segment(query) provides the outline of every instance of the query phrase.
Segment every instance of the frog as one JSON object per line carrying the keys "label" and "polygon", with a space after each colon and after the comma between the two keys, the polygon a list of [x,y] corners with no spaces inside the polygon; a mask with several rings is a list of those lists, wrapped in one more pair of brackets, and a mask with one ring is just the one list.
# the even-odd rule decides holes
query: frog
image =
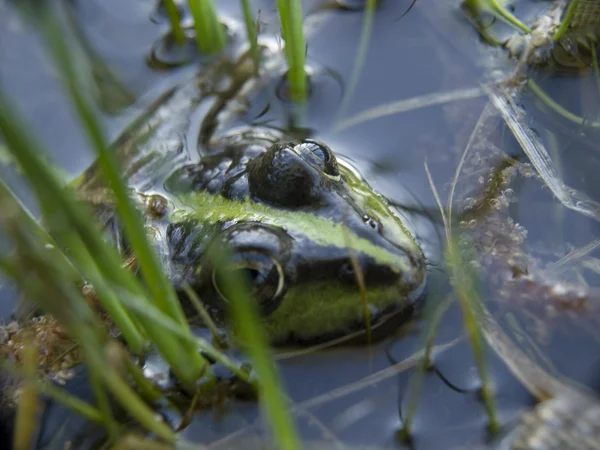
{"label": "frog", "polygon": [[[378,325],[399,314],[409,316],[426,285],[426,259],[408,220],[366,182],[353,165],[319,140],[296,136],[267,126],[238,125],[247,95],[263,87],[264,77],[255,77],[251,57],[241,54],[237,59],[225,58],[160,94],[144,114],[116,140],[113,149],[120,162],[133,199],[142,214],[150,240],[161,261],[162,268],[186,307],[185,286],[191,287],[217,323],[226,323],[229,302],[223,288],[226,270],[235,270],[244,276],[269,341],[274,344],[306,344],[344,336],[362,328]],[[79,199],[89,206],[108,238],[126,260],[133,258],[116,212],[115,203],[95,163],[73,182]],[[226,249],[229,256],[225,267],[214,268],[209,255],[216,248]],[[267,67],[270,58],[264,54]]]}

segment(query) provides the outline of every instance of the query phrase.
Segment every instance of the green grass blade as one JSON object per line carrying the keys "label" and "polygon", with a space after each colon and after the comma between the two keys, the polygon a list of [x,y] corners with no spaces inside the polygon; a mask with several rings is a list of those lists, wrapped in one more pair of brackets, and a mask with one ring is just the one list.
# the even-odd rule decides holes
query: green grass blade
{"label": "green grass blade", "polygon": [[[81,295],[43,253],[35,241],[30,243],[24,230],[4,221],[5,229],[16,245],[19,264],[17,270],[11,269],[5,270],[9,274],[14,275],[19,286],[24,292],[37,298],[48,297],[54,300],[45,302],[51,313],[58,318],[83,349],[94,392],[99,403],[102,421],[112,435],[116,436],[117,424],[113,421],[110,408],[106,400],[104,388],[105,386],[130,414],[149,430],[166,440],[173,441],[174,435],[171,429],[163,423],[156,421],[155,415],[123,380],[111,369],[105,357],[97,320],[86,304]],[[3,262],[1,266],[5,267],[11,263]]]}
{"label": "green grass blade", "polygon": [[[21,166],[28,179],[32,181],[32,186],[38,197],[39,203],[51,228],[59,238],[60,243],[71,250],[73,256],[80,256],[84,261],[92,261],[97,264],[106,280],[98,279],[95,288],[98,294],[104,293],[102,285],[111,282],[111,289],[120,294],[135,295],[148,301],[143,289],[135,278],[121,266],[121,262],[115,250],[109,247],[100,237],[99,231],[92,227],[88,219],[89,215],[71,196],[66,195],[52,171],[35,156],[44,152],[28,138],[17,117],[16,109],[0,96],[0,130],[17,163]],[[160,352],[168,360],[177,376],[183,381],[192,382],[203,370],[193,365],[195,358],[203,365],[204,361],[191,343],[184,349],[172,333],[166,333],[152,323],[145,322],[144,327]],[[112,318],[124,334],[131,328],[124,322],[131,321],[129,317],[121,319],[117,316]],[[132,336],[127,336],[127,341],[133,349],[140,349],[143,345],[143,340],[136,341]],[[78,237],[84,242],[90,254],[86,258]],[[188,327],[179,326],[182,331],[189,331]],[[89,272],[94,275],[93,269],[88,268]],[[122,302],[118,302],[118,306],[122,308]],[[10,115],[2,112],[11,111]],[[119,287],[119,292],[114,287]]]}
{"label": "green grass blade", "polygon": [[61,404],[72,410],[86,419],[95,423],[102,423],[103,421],[101,413],[98,409],[86,402],[49,382],[43,381],[34,376],[25,372],[20,368],[7,361],[0,362],[0,367],[14,376],[32,383],[39,392],[44,394]]}
{"label": "green grass blade", "polygon": [[189,334],[183,331],[178,323],[160,312],[157,308],[152,305],[148,305],[143,299],[132,295],[122,295],[122,302],[143,317],[147,318],[149,323],[155,327],[159,327],[188,342],[196,347],[216,361],[220,363],[241,379],[248,382],[250,381],[246,372],[242,370],[230,359],[227,356],[203,339]]}
{"label": "green grass blade", "polygon": [[277,0],[282,33],[283,38],[285,42],[284,50],[288,65],[288,70],[287,74],[288,80],[290,97],[294,102],[303,103],[307,97],[307,80],[305,68],[305,54],[306,50],[302,24],[302,13],[300,0]]}
{"label": "green grass blade", "polygon": [[[65,326],[69,334],[83,349],[84,358],[89,361],[95,358],[95,353],[102,352],[102,342],[107,336],[102,333],[98,321],[84,300],[81,293],[77,291],[70,278],[70,272],[49,259],[44,247],[39,245],[39,241],[26,230],[21,228],[15,220],[15,205],[3,204],[3,208],[8,214],[2,218],[2,225],[16,248],[12,264],[5,261],[1,263],[6,273],[12,277],[22,292],[36,299]],[[111,437],[115,437],[117,425],[113,418],[104,389],[97,376],[106,366],[95,365],[96,369],[100,367],[100,372],[90,370],[90,379],[104,424]]]}
{"label": "green grass blade", "polygon": [[259,70],[260,61],[260,57],[258,44],[257,37],[257,32],[255,22],[252,16],[250,0],[241,0],[241,5],[242,7],[245,25],[246,26],[247,38],[250,44],[250,53],[254,62],[255,70],[255,75],[257,75]]}
{"label": "green grass blade", "polygon": [[488,374],[483,342],[477,319],[480,300],[476,284],[478,279],[468,263],[469,258],[464,258],[458,246],[457,236],[450,236],[447,243],[446,257],[448,266],[451,271],[453,288],[458,298],[463,318],[463,325],[472,350],[477,370],[482,383],[481,394],[489,421],[489,428],[492,433],[497,433],[499,427],[493,390]]}
{"label": "green grass blade", "polygon": [[[157,420],[157,416],[127,384],[124,380],[123,380],[113,371],[103,371],[102,377],[108,388],[112,393],[118,402],[142,425],[147,429],[155,433],[156,435],[169,442],[175,442],[175,435],[172,429],[168,425],[161,421]],[[101,371],[103,369],[98,367]]]}
{"label": "green grass blade", "polygon": [[108,435],[108,439],[112,441],[116,440],[118,433],[118,424],[115,419],[113,413],[101,375],[102,371],[98,372],[92,363],[87,363],[90,359],[89,350],[86,351],[86,364],[90,370],[88,372],[89,379],[98,408],[103,418],[103,424]]}
{"label": "green grass blade", "polygon": [[403,418],[403,425],[401,431],[401,437],[405,442],[409,442],[414,417],[416,413],[423,382],[427,371],[431,366],[431,355],[435,336],[442,318],[445,313],[453,301],[453,298],[446,298],[443,302],[436,304],[430,314],[426,313],[424,316],[424,321],[427,325],[427,331],[425,337],[425,354],[416,371],[410,379],[408,387],[408,399],[406,411]]}
{"label": "green grass blade", "polygon": [[181,26],[180,21],[180,16],[177,7],[174,2],[174,0],[162,0],[165,7],[171,28],[171,32],[174,38],[176,43],[180,45],[180,46],[185,44],[185,35]]}
{"label": "green grass blade", "polygon": [[199,297],[187,283],[183,285],[183,289],[188,299],[192,304],[196,310],[204,325],[211,333],[214,342],[220,343],[221,339],[218,327],[215,323],[204,305],[201,301]]}
{"label": "green grass blade", "polygon": [[217,53],[223,49],[226,43],[224,28],[218,18],[215,7],[212,0],[188,0],[190,10],[194,19],[194,24],[196,32],[196,40],[199,51],[204,54],[209,55]]}
{"label": "green grass blade", "polygon": [[579,0],[571,0],[568,8],[564,18],[559,27],[556,31],[553,37],[553,42],[556,42],[561,39],[561,38],[568,29],[571,23],[577,9],[578,3],[579,5]]}
{"label": "green grass blade", "polygon": [[[278,374],[270,354],[268,340],[259,323],[253,299],[247,294],[250,290],[245,280],[237,272],[227,271],[227,279],[223,287],[224,293],[229,302],[237,336],[247,350],[259,379],[260,397],[266,411],[269,423],[277,444],[277,448],[284,450],[300,450],[301,444],[290,411],[285,402]],[[218,254],[212,255],[212,262],[216,268],[223,268],[227,267],[226,253],[224,249]]]}
{"label": "green grass blade", "polygon": [[[25,379],[20,388],[20,392],[15,421],[13,436],[13,450],[27,450],[31,448],[37,426],[37,416],[41,408],[41,404],[38,391],[33,383]],[[29,378],[34,378],[37,372],[38,358],[38,352],[30,338],[24,343],[23,354],[23,369]]]}
{"label": "green grass blade", "polygon": [[123,223],[128,238],[135,253],[142,274],[157,304],[162,311],[185,322],[184,318],[178,316],[178,309],[172,307],[177,301],[173,290],[163,273],[158,260],[146,237],[144,223],[130,197],[128,188],[120,175],[121,171],[114,152],[109,151],[103,132],[93,110],[84,96],[83,92],[79,87],[79,81],[67,47],[60,37],[60,31],[54,18],[48,15],[44,20],[46,41],[58,69],[63,77],[63,82],[90,142],[98,157],[98,163],[110,187],[115,194],[118,213]]}
{"label": "green grass blade", "polygon": [[377,5],[377,0],[366,0],[365,11],[358,48],[348,86],[342,100],[339,108],[336,114],[336,118],[335,123],[345,115],[354,96],[366,58],[369,46],[375,12]]}
{"label": "green grass blade", "polygon": [[[48,47],[57,67],[62,75],[64,84],[90,141],[98,156],[98,163],[115,195],[118,213],[122,221],[126,234],[134,252],[143,277],[152,295],[153,300],[163,312],[181,323],[184,330],[190,332],[184,315],[174,290],[164,273],[158,259],[147,238],[143,221],[129,196],[129,190],[121,177],[116,155],[108,149],[100,126],[93,111],[79,86],[79,81],[66,44],[62,40],[59,28],[56,21],[48,11],[43,16],[43,29]],[[186,343],[179,343],[185,347],[186,358],[173,367],[184,382],[192,382],[204,371],[206,361],[197,353],[195,348]],[[173,360],[168,347],[162,345],[159,349],[167,359]],[[162,341],[170,337],[161,336]]]}
{"label": "green grass blade", "polygon": [[[78,222],[86,223],[84,217],[89,217],[63,190],[54,173],[36,156],[41,154],[39,147],[28,138],[25,130],[20,124],[16,110],[0,93],[0,132],[4,137],[9,150],[29,180],[33,181],[31,186],[36,194],[41,209],[60,244],[72,247],[72,252],[76,255],[83,255],[82,245],[77,233],[73,233],[72,228],[66,226],[70,219],[79,218]],[[137,351],[142,350],[143,340],[125,309],[112,297],[113,304],[104,304],[113,314],[112,318],[121,330],[128,343]],[[99,259],[108,253],[103,251],[102,242],[95,242],[93,254]],[[94,240],[99,230],[90,230],[89,221],[82,233],[90,240]],[[22,212],[18,215],[24,225],[32,225],[32,221],[27,218],[27,213]],[[0,185],[0,193],[6,198],[14,198],[10,192],[4,189],[6,185]],[[119,258],[109,258],[106,264],[116,267],[120,266]],[[110,302],[112,298],[108,297],[106,301]]]}

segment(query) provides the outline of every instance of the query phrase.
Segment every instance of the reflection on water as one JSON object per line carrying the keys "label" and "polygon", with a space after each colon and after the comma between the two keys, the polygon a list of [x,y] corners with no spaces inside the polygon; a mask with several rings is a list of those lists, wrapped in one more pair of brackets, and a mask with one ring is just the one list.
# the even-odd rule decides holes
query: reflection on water
{"label": "reflection on water", "polygon": [[[523,138],[512,129],[480,85],[511,73],[515,66],[505,50],[485,45],[452,1],[418,1],[408,15],[398,21],[411,2],[381,1],[362,74],[345,119],[358,118],[344,127],[332,121],[353,69],[362,17],[355,1],[342,2],[351,10],[331,9],[332,1],[304,1],[304,11],[309,13],[307,59],[314,70],[312,96],[302,130],[354,161],[373,186],[393,201],[408,206],[431,265],[432,275],[424,307],[437,304],[452,294],[441,254],[444,236],[436,204],[423,166],[426,161],[444,203],[453,188],[453,226],[461,232],[461,244],[470,249],[470,263],[480,276],[480,294],[487,309],[525,357],[552,376],[600,389],[598,351],[600,252],[598,214],[592,208],[600,199],[598,172],[598,146],[599,84],[591,68],[593,45],[582,45],[575,58],[561,46],[548,64],[537,65],[532,76],[542,90],[572,115],[554,109],[525,87],[513,99],[522,121],[547,153],[546,165],[553,171],[544,173],[523,150]],[[401,364],[422,348],[424,324],[417,321],[404,335],[373,346],[333,350],[282,360],[280,365],[300,428],[307,439],[403,448],[397,434],[401,427],[414,363]],[[128,118],[116,110],[136,98],[141,98],[185,69],[153,70],[145,64],[149,50],[164,35],[167,25],[153,1],[109,1],[74,2],[73,14],[92,68],[97,58],[106,77],[95,77],[100,94],[106,82],[118,100],[130,99],[104,109],[106,97],[96,97],[107,133],[115,136]],[[442,376],[427,372],[416,417],[412,447],[417,449],[454,448],[487,444],[487,420],[478,393],[479,383],[469,345],[465,340],[459,308],[455,303],[443,318],[434,344],[440,347],[433,363]],[[90,152],[35,38],[7,4],[0,4],[0,83],[22,107],[34,129],[52,151],[49,157],[72,176],[89,164]],[[219,442],[223,447],[236,440],[265,434],[257,424],[260,416],[253,403],[231,403],[217,416],[212,413],[198,414],[184,436],[203,443]],[[519,376],[528,377],[497,357],[493,345],[487,351],[501,422],[509,425],[533,400]],[[272,86],[249,97],[249,108],[239,121],[288,127],[290,110]],[[254,11],[260,10],[260,30],[274,35],[278,29],[273,1],[253,1]],[[515,12],[524,22],[538,14],[545,2],[518,1]],[[402,106],[368,120],[360,119],[362,112],[403,101]],[[218,2],[228,20],[240,20],[237,1]],[[496,21],[487,30],[498,40],[515,32]],[[590,203],[563,204],[556,199],[567,190]],[[13,166],[3,166],[3,178],[18,184]],[[11,295],[3,290],[3,312],[6,317]],[[548,173],[559,189],[548,189]],[[168,53],[166,59],[185,57]]]}

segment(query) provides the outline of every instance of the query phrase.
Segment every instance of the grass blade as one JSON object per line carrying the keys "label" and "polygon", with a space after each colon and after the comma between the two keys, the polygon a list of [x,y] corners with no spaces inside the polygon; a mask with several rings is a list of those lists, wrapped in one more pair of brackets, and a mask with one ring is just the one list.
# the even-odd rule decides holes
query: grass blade
{"label": "grass blade", "polygon": [[[41,406],[38,393],[34,383],[26,380],[22,385],[17,410],[14,430],[13,447],[14,450],[26,450],[30,448],[32,443],[37,423],[36,417]],[[31,340],[25,343],[23,353],[23,368],[26,374],[33,378],[37,370],[38,353],[36,348],[32,344]]]}
{"label": "grass blade", "polygon": [[247,33],[247,38],[250,44],[250,53],[254,62],[255,70],[255,75],[258,75],[260,60],[259,48],[258,46],[256,25],[251,12],[250,0],[241,0],[241,4]]}
{"label": "grass blade", "polygon": [[305,44],[302,25],[302,17],[301,4],[300,0],[277,0],[282,33],[283,38],[285,42],[284,50],[288,65],[288,70],[287,74],[288,80],[290,97],[294,102],[301,103],[305,101],[307,97],[307,84],[305,66],[305,53],[306,49]]}
{"label": "grass blade", "polygon": [[190,10],[194,19],[194,24],[196,32],[196,40],[199,51],[204,54],[209,55],[217,53],[223,49],[226,42],[224,28],[219,20],[212,0],[188,0]]}
{"label": "grass blade", "polygon": [[[301,446],[290,412],[284,400],[285,396],[281,392],[281,384],[270,354],[267,338],[259,322],[253,299],[246,293],[251,292],[246,281],[237,272],[229,270],[220,271],[227,275],[223,288],[224,294],[229,301],[232,315],[237,335],[247,351],[251,359],[259,379],[260,397],[265,408],[269,423],[274,435],[278,448],[284,450],[299,450]],[[211,261],[217,269],[227,267],[227,255],[224,249],[218,254],[212,255]]]}
{"label": "grass blade", "polygon": [[[143,221],[129,196],[129,190],[120,175],[120,169],[115,154],[108,149],[102,130],[80,87],[78,78],[66,44],[62,39],[57,22],[48,10],[42,16],[41,27],[50,53],[63,78],[64,84],[90,142],[98,157],[98,163],[108,183],[115,195],[118,214],[123,223],[126,234],[136,256],[136,260],[153,299],[161,311],[178,321],[186,331],[190,332],[184,315],[174,290],[164,273],[158,259],[147,238]],[[154,341],[163,355],[173,364],[173,368],[184,383],[192,382],[202,374],[205,368],[205,361],[188,342],[169,343],[173,337],[160,333],[153,333]],[[173,354],[173,344],[183,352],[181,359],[173,360],[177,353]]]}
{"label": "grass blade", "polygon": [[362,69],[364,65],[369,45],[374,17],[377,4],[377,0],[366,0],[365,5],[365,13],[362,26],[359,44],[347,90],[344,95],[337,113],[335,122],[338,122],[339,118],[343,117],[348,109],[357,87]]}
{"label": "grass blade", "polygon": [[171,28],[171,32],[173,36],[176,43],[181,46],[185,44],[185,35],[181,26],[180,21],[180,15],[174,0],[162,0],[165,7]]}
{"label": "grass blade", "polygon": [[[89,217],[75,201],[64,193],[60,184],[55,175],[37,156],[40,148],[28,138],[24,129],[19,123],[16,110],[0,93],[0,132],[4,137],[9,150],[29,180],[35,180],[31,186],[36,194],[38,202],[50,228],[54,231],[59,243],[70,247],[75,256],[84,254],[82,248],[83,244],[71,227],[65,225],[74,219],[81,225],[82,217]],[[105,306],[113,315],[111,316],[122,332],[128,343],[137,351],[142,350],[143,340],[125,309],[116,302],[112,306],[110,302],[111,298],[107,297]],[[103,251],[103,246],[101,242],[97,242],[93,239],[100,232],[96,230],[90,231],[90,224],[86,223],[84,233],[89,240],[93,240],[93,253],[99,259],[108,253]],[[0,192],[4,198],[14,197],[4,184],[0,184]],[[121,263],[117,257],[108,258],[107,264],[119,267]],[[25,213],[16,212],[25,225],[32,222]],[[75,278],[74,270],[70,278]]]}
{"label": "grass blade", "polygon": [[65,406],[71,409],[89,421],[96,423],[103,423],[102,415],[98,409],[86,402],[51,383],[43,381],[6,361],[3,361],[0,365],[0,367],[8,372],[12,375],[21,379],[25,380],[35,386],[38,392],[42,393]]}

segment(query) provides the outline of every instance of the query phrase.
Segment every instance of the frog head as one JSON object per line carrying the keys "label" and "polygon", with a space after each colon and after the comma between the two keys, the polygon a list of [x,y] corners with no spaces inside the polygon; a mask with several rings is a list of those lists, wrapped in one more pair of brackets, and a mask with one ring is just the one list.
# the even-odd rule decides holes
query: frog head
{"label": "frog head", "polygon": [[[393,210],[385,199],[371,189],[350,166],[340,161],[325,144],[313,140],[277,142],[249,160],[243,170],[235,170],[235,177],[224,181],[220,196],[200,190],[180,196],[178,218],[169,228],[174,255],[184,256],[186,269],[181,277],[199,293],[202,300],[216,310],[225,311],[228,303],[222,284],[227,281],[220,270],[240,270],[248,281],[267,333],[273,343],[318,341],[323,338],[344,335],[365,324],[365,298],[372,320],[376,322],[389,313],[409,307],[421,291],[425,278],[425,258],[406,222]],[[229,256],[224,268],[214,268],[207,256],[216,248],[226,249]]]}

